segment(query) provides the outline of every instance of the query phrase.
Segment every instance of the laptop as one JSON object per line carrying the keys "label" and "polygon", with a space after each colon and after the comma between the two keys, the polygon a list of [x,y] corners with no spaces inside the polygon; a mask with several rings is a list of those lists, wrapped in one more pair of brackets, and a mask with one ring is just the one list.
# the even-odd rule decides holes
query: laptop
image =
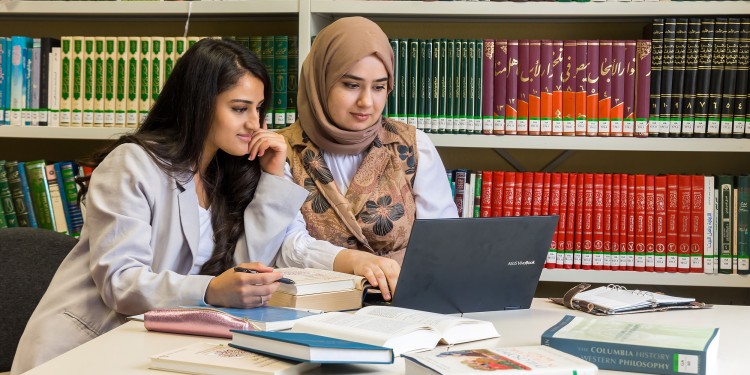
{"label": "laptop", "polygon": [[[557,224],[558,216],[522,216],[466,219],[415,219],[395,293],[387,305],[445,314],[505,310],[528,309],[533,298]],[[365,304],[383,304],[382,297],[378,294],[373,302],[371,293],[365,300]]]}

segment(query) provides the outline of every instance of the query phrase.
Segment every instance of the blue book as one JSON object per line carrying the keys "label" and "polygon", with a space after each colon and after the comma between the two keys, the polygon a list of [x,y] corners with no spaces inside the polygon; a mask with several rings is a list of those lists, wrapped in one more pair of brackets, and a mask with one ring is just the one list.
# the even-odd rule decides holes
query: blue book
{"label": "blue book", "polygon": [[266,331],[277,331],[291,328],[296,320],[302,318],[314,315],[318,313],[281,307],[265,306],[254,308],[229,308],[204,305],[198,305],[196,306],[181,306],[181,308],[194,309],[205,309],[223,312],[237,318],[243,319],[249,321],[257,330]]}
{"label": "blue book", "polygon": [[241,330],[230,330],[233,334],[232,341],[229,345],[239,349],[266,355],[303,362],[322,363],[357,363],[380,364],[391,364],[394,360],[393,350],[385,347],[366,344],[312,334],[293,332],[264,332]]}
{"label": "blue book", "polygon": [[[0,125],[8,125],[10,124],[5,122],[6,118],[6,112],[9,110],[10,77],[10,61],[11,57],[10,50],[10,40],[5,37],[0,37]],[[9,119],[9,113],[8,116],[8,121]]]}
{"label": "blue book", "polygon": [[709,375],[718,374],[718,361],[719,329],[701,326],[701,321],[689,326],[678,326],[629,322],[604,318],[589,318],[566,315],[563,319],[542,334],[541,343],[596,364],[600,369],[655,374],[682,374]]}

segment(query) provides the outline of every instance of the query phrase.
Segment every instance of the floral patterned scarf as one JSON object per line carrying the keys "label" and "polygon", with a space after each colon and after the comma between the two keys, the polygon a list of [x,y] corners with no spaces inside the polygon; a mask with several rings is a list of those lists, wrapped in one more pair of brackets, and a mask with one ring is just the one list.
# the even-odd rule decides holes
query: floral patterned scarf
{"label": "floral patterned scarf", "polygon": [[401,263],[416,214],[416,209],[412,187],[417,165],[416,132],[414,127],[387,119],[383,119],[380,131],[370,147],[354,176],[345,195],[340,192],[322,155],[322,151],[309,139],[298,122],[280,133],[285,136],[289,146],[289,161],[294,181],[308,190],[310,194],[301,209],[311,235],[317,239],[326,240],[338,246],[366,251],[379,255],[391,257]]}

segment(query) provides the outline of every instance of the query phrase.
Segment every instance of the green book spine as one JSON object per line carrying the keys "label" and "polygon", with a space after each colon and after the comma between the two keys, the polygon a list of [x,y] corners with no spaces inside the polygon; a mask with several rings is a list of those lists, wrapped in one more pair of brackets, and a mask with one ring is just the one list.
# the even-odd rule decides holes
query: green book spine
{"label": "green book spine", "polygon": [[419,54],[417,59],[418,63],[418,80],[417,85],[418,89],[417,106],[416,117],[417,115],[416,124],[417,128],[421,130],[425,130],[425,109],[427,98],[427,89],[426,85],[429,78],[426,76],[427,72],[426,68],[428,56],[427,53],[427,46],[428,42],[422,39],[418,40]]}
{"label": "green book spine", "polygon": [[[261,61],[266,68],[267,72],[271,73],[275,72],[275,40],[273,36],[261,36]],[[275,110],[274,106],[275,102],[273,96],[270,100],[266,99],[268,104],[266,109],[265,122],[268,128],[273,128]]]}
{"label": "green book spine", "polygon": [[116,101],[117,67],[116,61],[117,55],[117,37],[105,37],[104,74],[104,81],[103,106],[104,110],[103,117],[103,125],[106,127],[114,127],[115,125]]}
{"label": "green book spine", "polygon": [[140,52],[139,47],[140,41],[139,37],[128,37],[127,91],[126,127],[136,127],[138,123],[139,91],[140,69]]}
{"label": "green book spine", "polygon": [[425,94],[423,111],[424,119],[424,131],[429,133],[432,132],[432,115],[433,95],[434,91],[433,86],[433,44],[432,40],[425,40],[425,59],[424,57],[425,72],[424,83],[425,87],[424,96]]}
{"label": "green book spine", "polygon": [[440,126],[440,109],[439,107],[440,103],[441,80],[440,81],[441,73],[440,67],[441,57],[441,46],[440,39],[432,39],[432,49],[431,64],[432,71],[431,75],[432,83],[432,100],[430,112],[431,124],[431,133],[438,133]]}
{"label": "green book spine", "polygon": [[84,49],[85,53],[84,62],[83,87],[83,127],[89,127],[93,126],[94,120],[94,106],[95,84],[95,66],[96,60],[95,39],[92,37],[86,37],[84,41]]}
{"label": "green book spine", "polygon": [[70,125],[73,126],[80,126],[83,122],[82,103],[83,99],[82,88],[84,64],[83,60],[84,42],[82,37],[76,37],[73,41],[73,49],[72,62],[73,60],[71,90],[72,88],[72,99]]}
{"label": "green book spine", "polygon": [[137,125],[140,125],[145,119],[151,106],[151,68],[152,64],[151,51],[152,40],[151,37],[140,37],[140,61],[139,90],[139,113]]}
{"label": "green book spine", "polygon": [[2,202],[2,207],[4,212],[4,216],[7,227],[19,227],[19,222],[15,210],[12,196],[6,171],[6,163],[4,160],[0,160],[0,202]]}
{"label": "green book spine", "polygon": [[456,58],[455,60],[456,46],[456,41],[452,40],[447,40],[446,57],[446,95],[445,108],[446,124],[445,133],[453,133],[456,128],[454,121],[455,95],[454,82],[454,78],[456,74],[455,68]]}
{"label": "green book spine", "polygon": [[439,83],[438,88],[439,94],[437,112],[439,116],[439,122],[438,133],[447,133],[447,104],[448,106],[447,97],[448,75],[447,70],[448,66],[447,59],[448,54],[447,49],[448,44],[447,39],[441,38],[439,42]]}
{"label": "green book spine", "polygon": [[104,125],[104,105],[106,88],[105,86],[106,80],[105,61],[106,53],[104,37],[96,37],[94,42],[95,46],[94,80],[94,99],[93,122],[94,126],[101,127]]}
{"label": "green book spine", "polygon": [[419,94],[418,82],[419,80],[419,41],[416,39],[408,39],[408,70],[409,68],[408,77],[407,120],[408,124],[415,127],[417,126]]}
{"label": "green book spine", "polygon": [[483,40],[479,39],[474,41],[475,56],[474,61],[474,107],[473,111],[474,125],[474,134],[482,134],[482,93],[483,89],[482,68],[482,58],[484,47]]}
{"label": "green book spine", "polygon": [[16,161],[8,161],[5,165],[5,169],[7,177],[7,180],[11,195],[12,202],[19,226],[24,227],[30,227],[28,209],[26,205],[17,163]]}
{"label": "green book spine", "polygon": [[408,59],[409,51],[409,43],[408,39],[403,39],[399,40],[399,48],[398,63],[399,67],[398,84],[399,88],[398,95],[398,121],[405,123],[408,123],[409,98],[409,63]]}
{"label": "green book spine", "polygon": [[127,37],[118,37],[116,43],[117,52],[116,59],[117,72],[115,88],[115,127],[125,127],[126,123],[127,100],[128,74],[128,42]]}
{"label": "green book spine", "polygon": [[175,64],[175,46],[176,42],[175,38],[166,37],[164,40],[164,82],[170,76]]}
{"label": "green book spine", "polygon": [[51,230],[55,230],[53,213],[52,213],[50,196],[46,179],[45,163],[44,159],[35,161],[26,162],[24,166],[28,181],[31,198],[33,204],[38,227]]}
{"label": "green book spine", "polygon": [[298,36],[289,36],[288,55],[288,72],[287,95],[286,126],[291,125],[296,121],[297,115],[297,99],[299,56],[298,50],[299,50]]}
{"label": "green book spine", "polygon": [[466,69],[467,63],[467,57],[466,50],[467,44],[466,40],[455,40],[454,63],[454,133],[466,134],[467,130],[466,107],[467,98],[466,93],[466,82],[468,70]]}
{"label": "green book spine", "polygon": [[737,274],[750,274],[750,184],[750,174],[737,177],[737,242]]}
{"label": "green book spine", "polygon": [[274,36],[274,68],[273,83],[274,115],[274,129],[280,129],[286,127],[286,110],[288,98],[287,90],[288,80],[289,40],[287,36]]}
{"label": "green book spine", "polygon": [[388,97],[385,112],[387,117],[394,119],[398,119],[398,101],[400,77],[400,70],[401,68],[398,63],[399,49],[399,44],[398,39],[392,38],[389,40],[393,53],[395,60],[393,75],[394,77],[394,86]]}
{"label": "green book spine", "polygon": [[250,36],[249,39],[249,44],[250,44],[249,48],[253,54],[254,54],[260,59],[262,56],[262,37],[260,36]]}
{"label": "green book spine", "polygon": [[474,193],[474,197],[473,218],[480,218],[481,205],[482,183],[483,179],[482,178],[482,171],[474,171],[475,176],[474,189],[475,189]]}
{"label": "green book spine", "polygon": [[476,53],[477,53],[474,40],[469,40],[467,43],[467,52],[468,56],[467,63],[467,71],[466,86],[467,96],[466,107],[467,129],[467,133],[472,134],[477,133],[481,133],[481,122],[479,125],[479,131],[477,131],[475,111],[476,97],[476,83],[477,85],[476,77],[477,73],[476,68]]}
{"label": "green book spine", "polygon": [[150,102],[154,103],[158,97],[164,82],[165,72],[165,39],[162,37],[153,37],[151,45],[151,57],[150,98]]}
{"label": "green book spine", "polygon": [[187,49],[187,39],[184,37],[176,37],[175,40],[175,63],[179,58],[183,56]]}

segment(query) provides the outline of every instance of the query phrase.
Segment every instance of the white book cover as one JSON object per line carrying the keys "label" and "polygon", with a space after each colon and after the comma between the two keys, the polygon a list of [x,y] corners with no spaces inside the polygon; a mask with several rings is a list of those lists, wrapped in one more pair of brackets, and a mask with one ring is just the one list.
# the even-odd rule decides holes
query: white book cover
{"label": "white book cover", "polygon": [[482,374],[495,371],[504,375],[520,374],[537,375],[596,375],[598,371],[597,365],[547,346],[537,345],[533,346],[507,347],[503,348],[481,348],[457,350],[443,348],[421,353],[405,355],[405,374],[410,375],[418,375],[437,374],[441,375]]}
{"label": "white book cover", "polygon": [[104,125],[105,99],[104,99],[106,91],[106,63],[105,65],[106,54],[105,37],[101,36],[96,36],[94,42],[95,53],[94,66],[94,74],[93,85],[94,89],[93,96],[94,107],[93,120],[93,125],[96,127],[103,127]]}
{"label": "white book cover", "polygon": [[66,127],[71,125],[72,93],[72,87],[73,79],[72,75],[73,61],[73,48],[74,46],[73,37],[69,36],[62,36],[61,42],[60,82],[59,109],[59,120],[60,126]]}
{"label": "white book cover", "polygon": [[115,127],[125,127],[127,123],[128,97],[128,91],[129,85],[128,81],[129,73],[129,63],[130,57],[128,48],[129,46],[129,37],[117,37],[115,68],[116,69],[115,88]]}
{"label": "white book cover", "polygon": [[46,177],[49,190],[53,219],[55,230],[60,233],[68,233],[68,230],[65,211],[60,190],[57,180],[56,172],[53,165],[50,164],[45,166]]}
{"label": "white book cover", "polygon": [[154,369],[172,371],[191,374],[208,375],[216,374],[233,375],[282,375],[300,374],[319,366],[319,364],[295,362],[270,357],[230,347],[226,345],[200,342],[152,356],[149,368]]}
{"label": "white book cover", "polygon": [[139,82],[138,113],[138,121],[135,126],[142,124],[148,114],[151,104],[151,76],[150,72],[152,67],[151,49],[152,43],[152,37],[141,37],[139,50],[140,54],[140,74],[137,82]]}
{"label": "white book cover", "polygon": [[41,38],[33,38],[33,44],[31,66],[30,74],[31,76],[31,98],[30,105],[28,109],[28,121],[25,122],[25,125],[38,126],[39,122],[40,96],[41,82],[40,83],[41,75]]}
{"label": "white book cover", "polygon": [[714,260],[713,255],[714,254],[713,249],[715,239],[714,224],[715,219],[714,212],[714,201],[715,197],[714,188],[714,176],[704,176],[704,200],[703,207],[704,229],[704,246],[703,263],[704,273],[713,274],[713,264]]}
{"label": "white book cover", "polygon": [[72,80],[70,84],[71,100],[71,105],[70,126],[75,127],[81,127],[83,123],[83,87],[84,61],[85,57],[84,53],[84,37],[80,36],[74,36],[72,42],[72,52],[70,72],[72,76]]}
{"label": "white book cover", "polygon": [[140,37],[128,37],[127,60],[127,81],[126,102],[126,127],[137,127],[139,116],[140,90],[140,73],[141,65],[140,42]]}
{"label": "white book cover", "polygon": [[95,37],[84,37],[83,71],[82,84],[81,90],[83,98],[83,127],[93,127],[94,121],[95,99],[94,101],[96,88],[95,83],[95,68],[97,56],[95,45]]}
{"label": "white book cover", "polygon": [[60,96],[61,74],[60,70],[61,66],[61,47],[53,47],[49,54],[48,93],[48,110],[47,121],[49,127],[60,127],[60,122],[59,112],[60,108]]}
{"label": "white book cover", "polygon": [[104,41],[104,53],[103,62],[104,66],[103,87],[103,127],[114,127],[116,122],[115,120],[116,102],[115,100],[118,88],[117,85],[118,70],[117,57],[117,37],[106,37]]}

